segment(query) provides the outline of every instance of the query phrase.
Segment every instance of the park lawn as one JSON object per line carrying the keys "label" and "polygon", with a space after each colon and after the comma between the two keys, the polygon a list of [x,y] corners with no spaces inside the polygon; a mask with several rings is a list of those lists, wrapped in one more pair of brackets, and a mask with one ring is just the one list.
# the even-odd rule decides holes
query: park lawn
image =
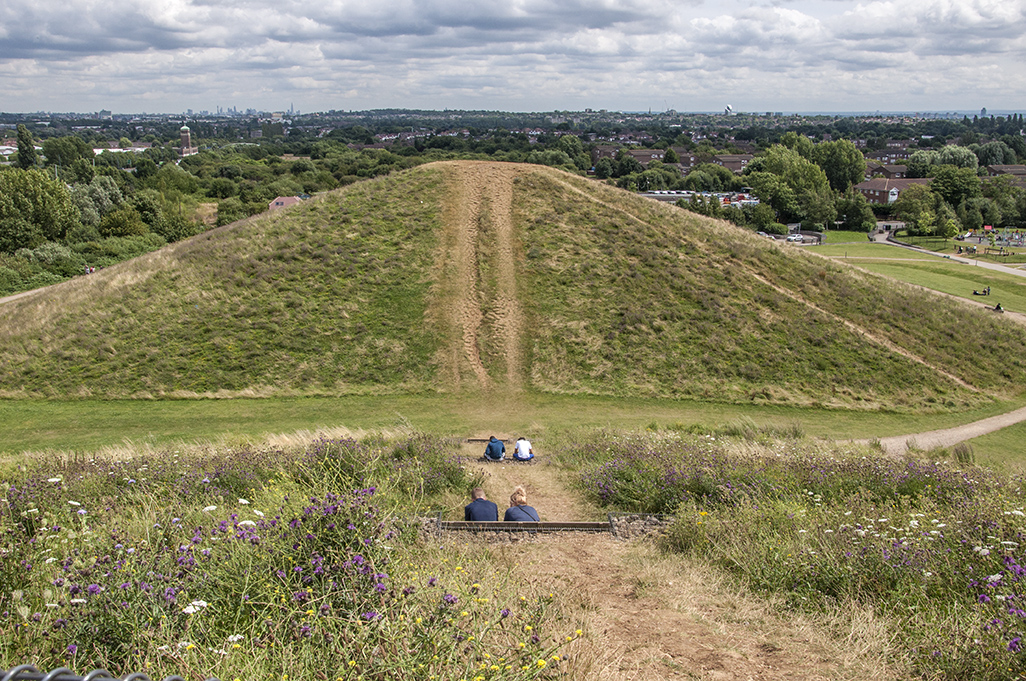
{"label": "park lawn", "polygon": [[762,426],[785,427],[796,424],[809,436],[836,439],[876,438],[950,427],[1003,413],[1026,404],[1026,396],[960,413],[909,414],[653,399],[529,394],[454,396],[447,395],[353,396],[334,398],[278,398],[215,400],[30,401],[0,400],[0,453],[7,455],[44,451],[87,452],[130,445],[159,448],[178,443],[191,443],[256,440],[272,435],[341,427],[355,431],[414,429],[428,433],[461,436],[514,435],[525,434],[544,443],[545,435],[590,428],[651,429],[699,427],[711,430],[743,420]]}
{"label": "park lawn", "polygon": [[963,253],[962,256],[999,264],[1009,264],[1026,262],[1026,248],[1021,248],[1005,246],[1003,251],[1011,255],[1002,256],[987,253],[988,249],[995,248],[986,243],[980,244],[974,242],[965,242],[937,237],[912,237],[902,235],[898,241],[937,253],[946,254],[957,254],[958,245],[969,246],[977,246],[978,254],[970,255]]}
{"label": "park lawn", "polygon": [[1022,473],[1026,468],[1026,457],[1023,453],[1022,443],[1026,437],[1026,423],[1020,423],[968,441],[972,448],[977,464],[1006,472]]}
{"label": "park lawn", "polygon": [[936,256],[918,252],[913,250],[877,243],[859,242],[857,243],[840,243],[811,246],[807,247],[808,251],[829,257],[840,258],[866,258],[904,260],[921,260],[936,259]]}
{"label": "park lawn", "polygon": [[843,231],[838,231],[828,230],[823,233],[823,240],[825,244],[854,243],[867,243],[867,232]]}
{"label": "park lawn", "polygon": [[[864,269],[896,279],[951,295],[992,305],[999,303],[1007,310],[1026,313],[1026,278],[952,261],[934,260],[922,263],[914,262],[893,263],[865,260],[857,264]],[[973,290],[981,290],[991,286],[991,296],[981,297],[972,295]]]}

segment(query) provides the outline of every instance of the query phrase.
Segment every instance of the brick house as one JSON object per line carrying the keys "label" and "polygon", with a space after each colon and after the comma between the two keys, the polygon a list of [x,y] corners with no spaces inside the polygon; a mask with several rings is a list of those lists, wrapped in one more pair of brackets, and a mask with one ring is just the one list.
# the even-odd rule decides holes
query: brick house
{"label": "brick house", "polygon": [[916,184],[929,185],[931,179],[925,178],[904,178],[898,179],[874,178],[855,185],[854,189],[863,194],[869,203],[880,204],[887,204],[894,203],[902,191],[908,187]]}

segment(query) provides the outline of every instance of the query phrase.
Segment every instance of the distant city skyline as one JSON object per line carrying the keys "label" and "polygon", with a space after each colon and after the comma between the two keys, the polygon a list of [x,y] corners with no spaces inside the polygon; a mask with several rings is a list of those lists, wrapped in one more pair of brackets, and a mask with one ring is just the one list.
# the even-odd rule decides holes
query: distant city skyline
{"label": "distant city skyline", "polygon": [[0,71],[5,87],[0,109],[9,112],[64,112],[171,113],[232,108],[277,111],[375,110],[388,108],[530,112],[569,110],[720,112],[729,104],[738,112],[873,113],[1017,112],[1026,109],[1026,0],[648,0],[486,0],[459,6],[439,0],[380,0],[374,3],[225,0],[217,4],[193,0],[130,0],[99,4],[85,0],[7,0],[0,9]]}

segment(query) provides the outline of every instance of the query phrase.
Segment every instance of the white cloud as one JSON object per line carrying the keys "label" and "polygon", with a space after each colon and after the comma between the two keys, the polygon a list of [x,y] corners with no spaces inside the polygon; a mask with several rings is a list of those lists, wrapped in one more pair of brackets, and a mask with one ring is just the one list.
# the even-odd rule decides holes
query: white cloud
{"label": "white cloud", "polygon": [[0,8],[0,73],[5,79],[5,110],[182,110],[234,105],[278,109],[291,100],[304,110],[393,106],[542,109],[672,107],[681,110],[719,109],[728,98],[738,110],[916,108],[933,109],[1021,107],[1026,57],[1026,0],[881,0],[859,3],[848,0],[722,0],[714,2],[658,0],[488,0],[457,5],[446,0],[329,0],[323,4],[286,0],[116,0],[99,4],[91,0],[7,0]]}

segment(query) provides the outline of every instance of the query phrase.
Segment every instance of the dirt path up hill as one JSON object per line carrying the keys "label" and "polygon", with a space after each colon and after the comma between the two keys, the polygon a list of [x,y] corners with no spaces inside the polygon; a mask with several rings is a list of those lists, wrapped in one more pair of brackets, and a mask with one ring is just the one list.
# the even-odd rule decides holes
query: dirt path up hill
{"label": "dirt path up hill", "polygon": [[[839,642],[805,619],[782,620],[765,602],[729,587],[724,576],[680,557],[662,555],[650,541],[623,542],[603,534],[566,534],[540,536],[487,547],[505,565],[570,606],[586,634],[567,651],[573,659],[570,679],[594,681],[644,681],[664,679],[755,680],[897,679],[897,675],[866,649],[849,641]],[[486,494],[505,511],[510,491],[519,483],[527,487],[528,502],[538,510],[542,521],[597,520],[605,515],[563,484],[560,469],[547,464],[545,453],[540,452],[534,465],[481,463]],[[479,458],[484,445],[465,445],[464,455]]]}
{"label": "dirt path up hill", "polygon": [[517,165],[487,162],[460,162],[440,165],[448,171],[448,195],[443,209],[444,231],[436,269],[438,276],[429,317],[434,319],[455,338],[462,339],[439,357],[443,375],[453,387],[492,387],[495,382],[508,389],[518,389],[523,371],[520,334],[524,318],[516,290],[516,264],[514,231],[512,221],[513,179],[524,171]]}

